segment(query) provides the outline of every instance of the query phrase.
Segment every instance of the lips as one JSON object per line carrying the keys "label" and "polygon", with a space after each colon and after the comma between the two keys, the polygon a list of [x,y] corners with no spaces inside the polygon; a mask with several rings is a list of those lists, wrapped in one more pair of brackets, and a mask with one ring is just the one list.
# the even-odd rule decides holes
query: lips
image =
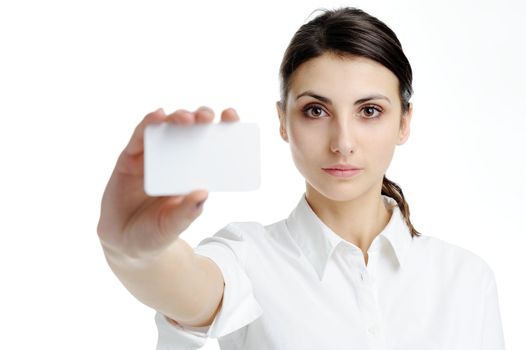
{"label": "lips", "polygon": [[325,172],[333,176],[341,178],[350,178],[355,176],[361,173],[361,169],[355,169],[357,168],[353,169],[347,169],[343,170],[339,169],[323,169]]}
{"label": "lips", "polygon": [[339,170],[343,171],[348,170],[360,170],[361,168],[357,166],[350,164],[336,164],[322,169],[327,170]]}

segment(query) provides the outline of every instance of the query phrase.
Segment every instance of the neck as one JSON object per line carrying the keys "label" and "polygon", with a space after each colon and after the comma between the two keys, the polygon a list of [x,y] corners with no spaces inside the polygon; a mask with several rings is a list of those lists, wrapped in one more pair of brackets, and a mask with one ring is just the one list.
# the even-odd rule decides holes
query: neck
{"label": "neck", "polygon": [[375,237],[383,230],[389,221],[393,211],[387,209],[383,201],[380,191],[370,191],[350,200],[338,201],[328,198],[307,184],[306,195],[306,199],[309,205],[318,217],[334,232],[345,240],[355,245],[362,250],[362,251],[367,262],[367,251]]}

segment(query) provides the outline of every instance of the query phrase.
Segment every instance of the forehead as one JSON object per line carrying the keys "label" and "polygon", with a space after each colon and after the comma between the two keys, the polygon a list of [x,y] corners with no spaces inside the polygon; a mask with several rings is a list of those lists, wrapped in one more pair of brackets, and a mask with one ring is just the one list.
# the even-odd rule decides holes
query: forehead
{"label": "forehead", "polygon": [[379,63],[368,58],[356,56],[350,56],[340,57],[326,52],[325,54],[309,60],[299,66],[292,76],[290,88],[290,92],[294,97],[305,90],[310,89],[333,96],[343,95],[348,96],[358,96],[369,93],[381,93],[389,97],[394,101],[398,95],[398,79],[391,71]]}

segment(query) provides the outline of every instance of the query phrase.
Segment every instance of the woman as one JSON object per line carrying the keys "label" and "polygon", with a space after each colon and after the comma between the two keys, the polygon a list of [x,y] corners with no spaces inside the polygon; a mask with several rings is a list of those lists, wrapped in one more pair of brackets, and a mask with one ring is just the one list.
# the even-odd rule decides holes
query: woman
{"label": "woman", "polygon": [[[280,69],[282,98],[277,104],[281,138],[289,144],[295,165],[305,178],[307,189],[288,218],[266,226],[256,222],[232,222],[193,248],[178,237],[202,211],[207,192],[199,189],[186,196],[147,198],[142,189],[142,135],[145,125],[165,121],[179,123],[209,123],[214,112],[203,106],[194,112],[179,110],[169,115],[160,110],[147,115],[136,129],[128,145],[121,155],[104,194],[98,232],[109,264],[121,281],[139,300],[157,310],[155,319],[159,332],[158,349],[198,349],[208,337],[217,338],[222,349],[504,349],[495,275],[485,261],[471,252],[438,239],[420,234],[411,224],[408,205],[400,188],[384,176],[397,146],[408,140],[412,115],[412,70],[395,34],[381,21],[354,7],[325,12],[301,27],[288,46]],[[234,109],[227,109],[220,115],[223,122],[239,121]]]}

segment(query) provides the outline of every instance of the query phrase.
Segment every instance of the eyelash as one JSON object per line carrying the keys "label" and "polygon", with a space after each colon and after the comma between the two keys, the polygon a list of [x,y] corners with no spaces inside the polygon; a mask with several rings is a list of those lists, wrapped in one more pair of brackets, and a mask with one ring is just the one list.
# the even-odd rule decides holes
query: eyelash
{"label": "eyelash", "polygon": [[[309,119],[320,119],[323,117],[312,117],[307,115],[307,112],[313,108],[319,108],[323,110],[325,113],[325,111],[321,105],[317,104],[310,104],[308,105],[302,109],[302,111],[305,117]],[[381,114],[383,111],[383,109],[376,105],[366,105],[361,108],[361,112],[362,111],[367,108],[371,108],[375,110],[379,113]],[[375,117],[365,117],[364,119],[374,120],[375,119],[379,119],[381,115],[379,115]]]}

